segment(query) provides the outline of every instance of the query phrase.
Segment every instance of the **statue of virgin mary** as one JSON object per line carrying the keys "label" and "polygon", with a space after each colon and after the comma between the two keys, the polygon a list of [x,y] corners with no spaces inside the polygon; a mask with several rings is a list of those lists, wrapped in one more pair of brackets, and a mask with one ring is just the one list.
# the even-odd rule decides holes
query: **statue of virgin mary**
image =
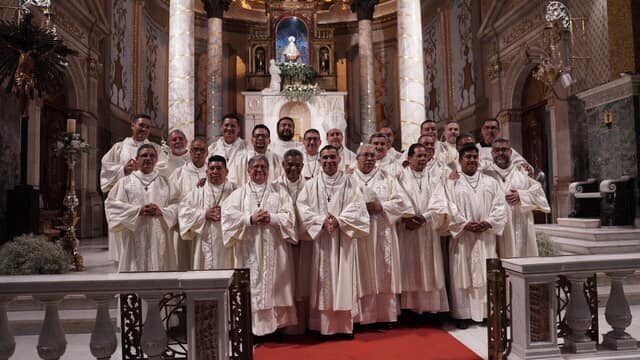
{"label": "statue of virgin mary", "polygon": [[293,36],[289,36],[288,39],[289,44],[286,46],[283,52],[284,61],[287,62],[297,62],[300,56],[300,52],[295,44],[296,38]]}

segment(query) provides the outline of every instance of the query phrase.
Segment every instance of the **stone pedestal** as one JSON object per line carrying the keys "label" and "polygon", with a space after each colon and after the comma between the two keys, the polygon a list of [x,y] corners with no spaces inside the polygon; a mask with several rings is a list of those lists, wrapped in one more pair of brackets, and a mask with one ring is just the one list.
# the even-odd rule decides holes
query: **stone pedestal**
{"label": "stone pedestal", "polygon": [[397,25],[398,23],[399,80],[400,102],[400,114],[402,145],[402,149],[408,149],[411,144],[415,143],[420,134],[420,126],[425,119],[425,96],[424,89],[422,25],[420,0],[398,0]]}
{"label": "stone pedestal", "polygon": [[179,129],[183,131],[189,141],[194,138],[195,128],[195,89],[194,85],[195,65],[195,46],[194,31],[195,25],[194,0],[171,0],[170,5],[169,28],[169,64],[168,119],[169,129]]}

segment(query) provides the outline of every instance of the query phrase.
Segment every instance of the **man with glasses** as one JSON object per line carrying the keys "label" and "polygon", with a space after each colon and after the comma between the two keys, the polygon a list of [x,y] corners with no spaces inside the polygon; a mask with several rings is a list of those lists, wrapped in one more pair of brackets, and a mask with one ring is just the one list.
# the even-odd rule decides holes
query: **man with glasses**
{"label": "man with glasses", "polygon": [[321,167],[319,161],[319,150],[322,142],[319,131],[315,129],[308,129],[304,134],[303,139],[304,149],[303,153],[304,157],[303,161],[305,165],[302,170],[302,176],[307,180],[319,174],[321,170]]}

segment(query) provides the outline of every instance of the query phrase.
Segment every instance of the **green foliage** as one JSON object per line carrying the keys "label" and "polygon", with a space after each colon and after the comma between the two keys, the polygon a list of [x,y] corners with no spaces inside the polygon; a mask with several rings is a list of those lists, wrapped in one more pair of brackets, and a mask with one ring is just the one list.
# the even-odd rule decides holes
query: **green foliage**
{"label": "green foliage", "polygon": [[551,241],[548,238],[544,233],[540,232],[536,232],[536,238],[539,256],[544,257],[553,256],[557,256],[557,250],[555,244]]}
{"label": "green foliage", "polygon": [[281,94],[291,101],[307,101],[312,97],[320,93],[320,89],[317,84],[311,85],[298,85],[295,84],[291,85],[286,85],[282,91]]}
{"label": "green foliage", "polygon": [[312,84],[314,81],[316,75],[315,71],[311,66],[301,63],[287,62],[279,63],[278,65],[281,71],[281,75],[284,82],[284,84]]}
{"label": "green foliage", "polygon": [[72,264],[72,259],[59,245],[48,241],[46,237],[32,234],[26,234],[14,238],[14,240],[4,244],[0,249],[0,275],[23,275],[46,274],[61,274],[69,271]]}

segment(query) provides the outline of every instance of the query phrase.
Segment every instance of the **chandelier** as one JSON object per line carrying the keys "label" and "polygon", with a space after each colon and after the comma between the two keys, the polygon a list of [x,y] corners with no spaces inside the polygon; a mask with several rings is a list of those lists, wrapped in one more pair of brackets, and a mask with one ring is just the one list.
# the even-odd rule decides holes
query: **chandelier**
{"label": "chandelier", "polygon": [[534,78],[544,83],[547,87],[550,93],[558,78],[566,89],[576,82],[571,75],[571,68],[567,57],[568,49],[565,45],[566,36],[570,31],[571,20],[568,8],[561,1],[550,1],[547,5],[545,18],[547,22],[543,33],[545,48],[545,54],[541,56],[540,63],[532,74]]}

